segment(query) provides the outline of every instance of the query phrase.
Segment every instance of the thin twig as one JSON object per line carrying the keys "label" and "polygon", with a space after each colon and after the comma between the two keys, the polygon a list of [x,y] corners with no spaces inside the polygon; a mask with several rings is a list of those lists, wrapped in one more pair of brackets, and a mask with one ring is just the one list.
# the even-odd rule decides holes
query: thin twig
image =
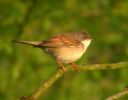
{"label": "thin twig", "polygon": [[[64,72],[62,70],[58,69],[52,74],[54,75],[52,75],[38,88],[33,92],[31,96],[23,97],[22,96],[20,100],[36,100],[42,95],[46,92],[46,91],[53,83],[64,75]],[[111,70],[118,69],[126,67],[128,67],[128,62],[117,62],[119,63],[107,64],[98,64],[88,65],[80,67],[80,71],[84,71],[91,70],[89,71],[100,70]],[[68,68],[68,72],[71,71],[75,71],[69,67]]]}
{"label": "thin twig", "polygon": [[128,89],[126,89],[123,91],[118,93],[107,98],[106,100],[118,100],[122,97],[126,95],[128,95]]}

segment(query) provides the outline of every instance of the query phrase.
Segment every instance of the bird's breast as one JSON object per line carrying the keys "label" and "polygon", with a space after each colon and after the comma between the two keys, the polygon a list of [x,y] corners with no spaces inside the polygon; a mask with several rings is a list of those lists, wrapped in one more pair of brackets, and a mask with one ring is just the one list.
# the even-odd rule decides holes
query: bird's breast
{"label": "bird's breast", "polygon": [[63,63],[69,63],[73,62],[77,60],[82,56],[85,51],[83,45],[79,45],[79,46],[64,47],[54,48],[48,48],[47,51],[51,54],[57,59],[61,61]]}

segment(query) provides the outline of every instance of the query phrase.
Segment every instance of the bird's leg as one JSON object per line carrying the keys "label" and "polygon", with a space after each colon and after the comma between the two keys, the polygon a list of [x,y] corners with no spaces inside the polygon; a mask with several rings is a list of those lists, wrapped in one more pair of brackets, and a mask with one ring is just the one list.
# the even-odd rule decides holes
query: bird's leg
{"label": "bird's leg", "polygon": [[67,72],[67,70],[62,63],[58,60],[55,61],[59,64],[59,65],[61,69],[63,72]]}
{"label": "bird's leg", "polygon": [[69,63],[73,68],[74,70],[79,71],[80,71],[80,69],[78,65],[72,62],[73,63]]}

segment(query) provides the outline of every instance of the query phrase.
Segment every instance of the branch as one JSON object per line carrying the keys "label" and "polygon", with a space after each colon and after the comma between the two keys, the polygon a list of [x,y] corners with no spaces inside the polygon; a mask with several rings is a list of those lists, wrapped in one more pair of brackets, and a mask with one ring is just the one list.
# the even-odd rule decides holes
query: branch
{"label": "branch", "polygon": [[[33,92],[31,96],[21,97],[21,99],[19,100],[37,100],[40,96],[44,94],[49,87],[57,80],[64,75],[64,72],[62,70],[58,69],[52,74],[54,75],[52,75],[38,88]],[[91,70],[89,71],[98,70],[111,70],[118,69],[126,67],[128,67],[128,62],[118,62],[120,63],[106,64],[98,64],[88,65],[80,67],[80,71],[86,71]],[[71,71],[75,71],[69,67],[68,68],[68,72]]]}
{"label": "branch", "polygon": [[126,88],[125,90],[114,95],[107,98],[106,100],[118,100],[122,97],[126,95],[128,95],[128,89]]}
{"label": "branch", "polygon": [[26,9],[26,14],[24,16],[23,22],[18,25],[19,28],[16,35],[15,36],[16,39],[18,40],[22,34],[27,23],[28,23],[31,16],[30,16],[34,8],[37,1],[38,0],[32,0],[28,6],[28,9]]}

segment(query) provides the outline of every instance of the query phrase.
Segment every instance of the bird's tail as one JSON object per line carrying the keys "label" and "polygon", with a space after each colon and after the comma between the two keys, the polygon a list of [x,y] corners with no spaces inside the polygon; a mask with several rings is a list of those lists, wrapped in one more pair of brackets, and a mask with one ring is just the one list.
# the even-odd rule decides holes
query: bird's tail
{"label": "bird's tail", "polygon": [[43,42],[35,41],[21,41],[13,40],[12,42],[18,43],[31,45],[34,46],[41,46],[39,45]]}

